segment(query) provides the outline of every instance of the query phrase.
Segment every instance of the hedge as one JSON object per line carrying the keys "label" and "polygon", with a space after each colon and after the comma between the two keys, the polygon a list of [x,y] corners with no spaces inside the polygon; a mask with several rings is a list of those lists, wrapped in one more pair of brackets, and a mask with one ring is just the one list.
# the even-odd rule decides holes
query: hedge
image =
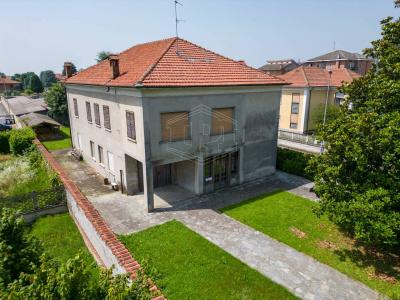
{"label": "hedge", "polygon": [[314,181],[314,172],[306,172],[306,167],[307,167],[312,156],[311,154],[307,154],[289,149],[281,148],[277,147],[277,168],[285,172],[304,177],[310,180]]}
{"label": "hedge", "polygon": [[14,129],[10,131],[10,137],[9,142],[11,151],[16,155],[21,155],[26,150],[31,147],[33,139],[35,138],[35,133],[32,128],[28,127],[25,127],[21,129]]}
{"label": "hedge", "polygon": [[10,134],[9,132],[0,132],[0,153],[2,154],[6,154],[10,153],[10,146],[9,142]]}

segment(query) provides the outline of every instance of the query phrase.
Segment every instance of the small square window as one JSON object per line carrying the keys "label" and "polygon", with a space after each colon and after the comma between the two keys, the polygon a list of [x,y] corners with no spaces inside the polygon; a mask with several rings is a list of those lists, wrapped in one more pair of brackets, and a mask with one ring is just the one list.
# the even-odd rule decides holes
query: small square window
{"label": "small square window", "polygon": [[290,128],[293,129],[297,129],[297,123],[290,123]]}

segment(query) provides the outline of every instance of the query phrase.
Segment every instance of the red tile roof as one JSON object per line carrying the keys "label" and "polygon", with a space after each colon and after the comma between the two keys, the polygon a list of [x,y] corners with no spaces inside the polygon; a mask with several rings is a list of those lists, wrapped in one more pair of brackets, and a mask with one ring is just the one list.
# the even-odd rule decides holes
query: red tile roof
{"label": "red tile roof", "polygon": [[[6,84],[19,84],[22,82],[15,81],[8,78],[6,78],[0,77],[0,85],[5,83]],[[1,85],[0,88],[1,90]]]}
{"label": "red tile roof", "polygon": [[[278,84],[286,84],[282,79],[265,73],[200,47],[183,39],[172,38],[134,46],[119,54],[119,64],[120,76],[111,81],[111,74],[109,60],[105,60],[74,75],[63,82],[67,83],[75,83],[114,86],[129,86],[160,87],[205,86],[263,85]],[[177,52],[177,45],[179,50],[179,56]]]}
{"label": "red tile roof", "polygon": [[[281,76],[281,78],[291,84],[290,87],[306,87],[310,86],[313,87],[328,86],[329,74],[327,70],[316,67],[301,66]],[[362,76],[350,70],[346,69],[333,69],[332,72],[330,86],[341,86],[343,81],[350,82],[354,79]]]}

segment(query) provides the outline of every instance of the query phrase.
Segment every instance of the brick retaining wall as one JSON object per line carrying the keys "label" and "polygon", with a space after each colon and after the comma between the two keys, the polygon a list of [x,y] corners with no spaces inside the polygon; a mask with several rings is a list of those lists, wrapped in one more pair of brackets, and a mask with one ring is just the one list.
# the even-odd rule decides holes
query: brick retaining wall
{"label": "brick retaining wall", "polygon": [[[91,204],[80,191],[74,183],[47,150],[36,137],[34,141],[36,143],[39,150],[58,174],[65,186],[69,210],[79,229],[84,232],[83,236],[96,260],[108,268],[115,264],[114,274],[119,274],[128,272],[134,276],[136,271],[140,266],[123,244],[119,240],[110,228]],[[153,300],[160,300],[165,299],[163,295],[153,298]],[[150,290],[157,290],[157,286],[152,286]]]}

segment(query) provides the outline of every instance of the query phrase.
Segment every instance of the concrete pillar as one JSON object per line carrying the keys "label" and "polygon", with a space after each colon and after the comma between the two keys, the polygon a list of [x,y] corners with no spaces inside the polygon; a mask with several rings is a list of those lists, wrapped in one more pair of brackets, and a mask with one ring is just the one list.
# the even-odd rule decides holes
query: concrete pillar
{"label": "concrete pillar", "polygon": [[153,166],[151,162],[146,162],[143,166],[143,181],[144,195],[146,203],[146,212],[150,212],[154,210],[154,200],[153,179]]}
{"label": "concrete pillar", "polygon": [[244,183],[244,159],[243,146],[242,146],[238,148],[239,152],[239,183],[242,184]]}
{"label": "concrete pillar", "polygon": [[203,195],[204,193],[204,163],[203,158],[198,158],[195,164],[195,192],[197,196]]}
{"label": "concrete pillar", "polygon": [[137,160],[125,154],[125,186],[127,194],[130,194],[139,192],[139,183],[137,165]]}

